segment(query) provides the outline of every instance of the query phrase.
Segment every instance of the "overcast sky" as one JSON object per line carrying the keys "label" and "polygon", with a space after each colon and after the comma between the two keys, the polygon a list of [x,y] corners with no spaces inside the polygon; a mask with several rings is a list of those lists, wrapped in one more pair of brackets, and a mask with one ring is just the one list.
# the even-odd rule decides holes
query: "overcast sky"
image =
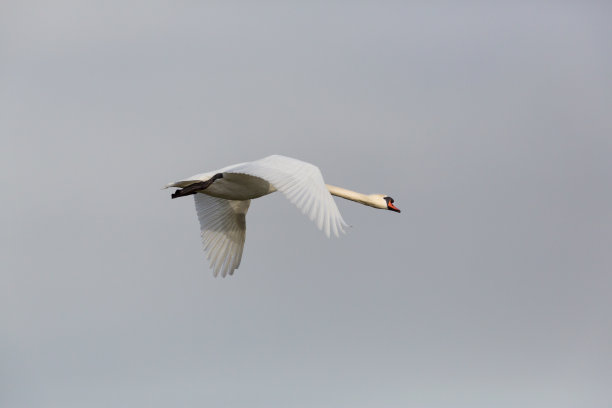
{"label": "overcast sky", "polygon": [[[3,192],[0,237],[0,406],[5,407],[421,407],[426,408],[553,407],[608,408],[612,402],[612,112],[612,8],[604,2],[527,2],[494,6],[479,2],[272,2],[112,1],[3,2],[0,8],[0,174]],[[214,279],[203,254],[192,198],[171,201],[164,183],[271,154],[282,154],[318,164],[327,182],[362,192],[391,194],[402,213],[376,210],[337,198],[341,214],[353,227],[345,237],[329,240],[281,195],[275,194],[253,201],[247,217],[247,238],[242,264],[233,277]]]}

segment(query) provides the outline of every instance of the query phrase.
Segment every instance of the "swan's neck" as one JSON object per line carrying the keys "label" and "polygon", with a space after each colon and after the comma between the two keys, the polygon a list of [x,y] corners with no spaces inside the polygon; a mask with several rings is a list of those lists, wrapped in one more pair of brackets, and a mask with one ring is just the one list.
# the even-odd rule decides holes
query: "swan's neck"
{"label": "swan's neck", "polygon": [[372,196],[360,193],[332,185],[326,184],[327,189],[332,195],[336,196],[353,201],[366,205],[377,208],[379,207],[378,203],[374,200]]}

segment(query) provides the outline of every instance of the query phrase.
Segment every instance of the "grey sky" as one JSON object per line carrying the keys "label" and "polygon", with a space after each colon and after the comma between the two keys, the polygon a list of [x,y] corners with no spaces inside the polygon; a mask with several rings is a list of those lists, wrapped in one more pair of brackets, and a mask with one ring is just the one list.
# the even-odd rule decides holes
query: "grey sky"
{"label": "grey sky", "polygon": [[[7,407],[492,407],[609,407],[612,402],[612,298],[612,190],[612,68],[610,7],[601,2],[539,2],[499,5],[409,2],[303,2],[299,4],[166,2],[7,2],[0,6],[0,173],[4,194],[2,202],[0,312],[0,406]],[[327,182],[364,192],[390,194],[403,213],[399,215],[336,200],[352,230],[340,240],[329,240],[279,194],[253,201],[247,219],[247,241],[242,265],[232,278],[214,280],[201,249],[192,199],[172,200],[160,187],[171,180],[275,153],[296,157],[319,165]]]}

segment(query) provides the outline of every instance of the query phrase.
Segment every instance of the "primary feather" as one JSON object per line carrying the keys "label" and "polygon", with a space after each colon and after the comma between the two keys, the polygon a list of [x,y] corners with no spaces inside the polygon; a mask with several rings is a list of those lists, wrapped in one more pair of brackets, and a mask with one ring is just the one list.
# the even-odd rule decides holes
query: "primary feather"
{"label": "primary feather", "polygon": [[235,200],[229,200],[208,196],[204,194],[196,194],[194,198],[197,215],[200,225],[202,242],[204,249],[208,254],[208,258],[215,277],[220,273],[224,278],[229,272],[231,276],[240,264],[245,240],[246,228],[246,222],[245,218],[250,204],[250,200],[239,201]]}

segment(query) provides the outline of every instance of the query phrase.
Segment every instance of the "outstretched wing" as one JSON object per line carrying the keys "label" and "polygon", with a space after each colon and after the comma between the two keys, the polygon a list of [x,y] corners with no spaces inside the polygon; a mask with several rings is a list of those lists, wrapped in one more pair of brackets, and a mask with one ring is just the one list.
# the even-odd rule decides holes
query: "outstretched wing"
{"label": "outstretched wing", "polygon": [[233,200],[227,200],[198,193],[194,195],[197,214],[200,223],[202,242],[215,277],[221,272],[221,276],[225,277],[229,272],[231,276],[240,264],[245,240],[246,226],[245,218],[250,204],[250,200],[239,201]]}
{"label": "outstretched wing", "polygon": [[339,236],[339,232],[344,232],[344,227],[348,226],[344,221],[334,201],[325,184],[320,170],[314,165],[295,159],[278,155],[273,155],[256,161],[234,165],[221,170],[227,173],[247,174],[264,179],[282,193],[317,225],[329,237],[332,230],[335,236]]}

